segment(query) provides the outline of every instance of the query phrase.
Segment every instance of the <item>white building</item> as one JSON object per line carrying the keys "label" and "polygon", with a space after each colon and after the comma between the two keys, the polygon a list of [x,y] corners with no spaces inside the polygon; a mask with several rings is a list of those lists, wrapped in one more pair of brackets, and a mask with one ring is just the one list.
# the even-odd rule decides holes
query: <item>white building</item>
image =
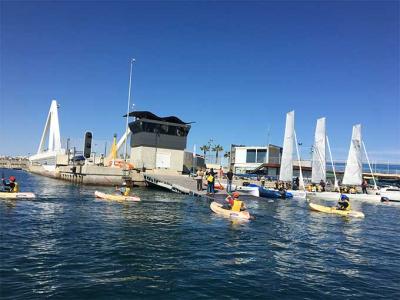
{"label": "white building", "polygon": [[[265,146],[241,146],[232,145],[231,150],[230,166],[233,172],[237,174],[242,174],[252,172],[274,177],[279,175],[282,150],[282,147],[274,145],[269,145],[269,149]],[[309,161],[302,160],[301,165],[303,170],[303,174],[306,178],[310,176],[311,166],[311,162]],[[293,162],[294,172],[294,176],[299,176],[299,162],[295,159]]]}
{"label": "white building", "polygon": [[246,173],[246,171],[251,171],[259,167],[264,164],[268,164],[272,166],[271,167],[268,173],[272,176],[277,175],[276,170],[279,169],[282,147],[274,145],[264,146],[241,146],[232,145],[231,148],[230,162],[230,166],[234,173]]}

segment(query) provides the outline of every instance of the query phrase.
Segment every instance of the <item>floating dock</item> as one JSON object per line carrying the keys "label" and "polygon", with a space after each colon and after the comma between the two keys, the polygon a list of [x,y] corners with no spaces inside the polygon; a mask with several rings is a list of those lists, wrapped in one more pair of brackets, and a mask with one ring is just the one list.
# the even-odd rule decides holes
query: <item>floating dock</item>
{"label": "floating dock", "polygon": [[[196,197],[209,197],[204,189],[204,185],[202,191],[197,191],[197,184],[196,180],[192,177],[181,175],[168,175],[144,174],[144,179],[148,186],[152,186],[171,191],[177,193],[183,194],[192,195]],[[218,190],[217,193],[219,195],[227,195],[227,192],[224,190]]]}

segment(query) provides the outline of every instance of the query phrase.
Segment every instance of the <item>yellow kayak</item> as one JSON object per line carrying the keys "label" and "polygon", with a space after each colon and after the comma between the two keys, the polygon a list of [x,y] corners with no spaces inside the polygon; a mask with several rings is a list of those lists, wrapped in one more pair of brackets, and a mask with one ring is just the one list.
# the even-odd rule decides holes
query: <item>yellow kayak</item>
{"label": "yellow kayak", "polygon": [[95,195],[98,199],[99,198],[107,200],[122,201],[140,201],[140,198],[136,196],[128,196],[112,194],[102,193],[104,192],[95,191]]}
{"label": "yellow kayak", "polygon": [[222,215],[226,217],[232,218],[249,220],[250,219],[250,215],[248,211],[242,211],[238,212],[222,208],[223,205],[219,203],[215,202],[212,202],[210,205],[210,209],[217,214]]}
{"label": "yellow kayak", "polygon": [[312,203],[309,203],[310,209],[316,211],[325,213],[336,214],[344,216],[347,216],[360,218],[364,218],[365,216],[362,212],[350,210],[349,211],[343,210],[339,210],[335,207],[329,207],[316,204]]}
{"label": "yellow kayak", "polygon": [[18,193],[12,192],[0,192],[0,199],[29,199],[36,198],[35,194],[30,192],[16,192]]}

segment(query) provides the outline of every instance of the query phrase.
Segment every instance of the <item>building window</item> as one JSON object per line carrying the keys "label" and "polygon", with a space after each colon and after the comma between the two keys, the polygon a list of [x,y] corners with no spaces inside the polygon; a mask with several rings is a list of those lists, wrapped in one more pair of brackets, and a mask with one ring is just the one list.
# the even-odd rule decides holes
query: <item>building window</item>
{"label": "building window", "polygon": [[265,163],[266,161],[266,155],[267,151],[263,149],[258,149],[257,152],[257,163]]}
{"label": "building window", "polygon": [[172,125],[155,123],[149,122],[140,121],[130,122],[129,126],[133,134],[143,132],[161,134],[185,137],[189,134],[190,127],[180,126],[176,126]]}
{"label": "building window", "polygon": [[247,152],[246,159],[246,163],[255,163],[256,161],[256,149],[248,149]]}

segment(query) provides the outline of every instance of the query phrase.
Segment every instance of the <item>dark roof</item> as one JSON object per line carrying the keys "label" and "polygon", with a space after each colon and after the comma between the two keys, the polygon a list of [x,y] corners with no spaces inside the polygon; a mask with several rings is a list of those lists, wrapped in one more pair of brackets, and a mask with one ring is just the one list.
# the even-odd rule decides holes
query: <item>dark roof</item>
{"label": "dark roof", "polygon": [[[151,120],[154,120],[167,122],[179,124],[189,124],[194,122],[184,122],[176,116],[160,117],[148,111],[133,111],[135,112],[130,112],[129,115],[131,117],[135,117],[139,119],[143,118]],[[127,116],[126,114],[122,117],[126,117]]]}

